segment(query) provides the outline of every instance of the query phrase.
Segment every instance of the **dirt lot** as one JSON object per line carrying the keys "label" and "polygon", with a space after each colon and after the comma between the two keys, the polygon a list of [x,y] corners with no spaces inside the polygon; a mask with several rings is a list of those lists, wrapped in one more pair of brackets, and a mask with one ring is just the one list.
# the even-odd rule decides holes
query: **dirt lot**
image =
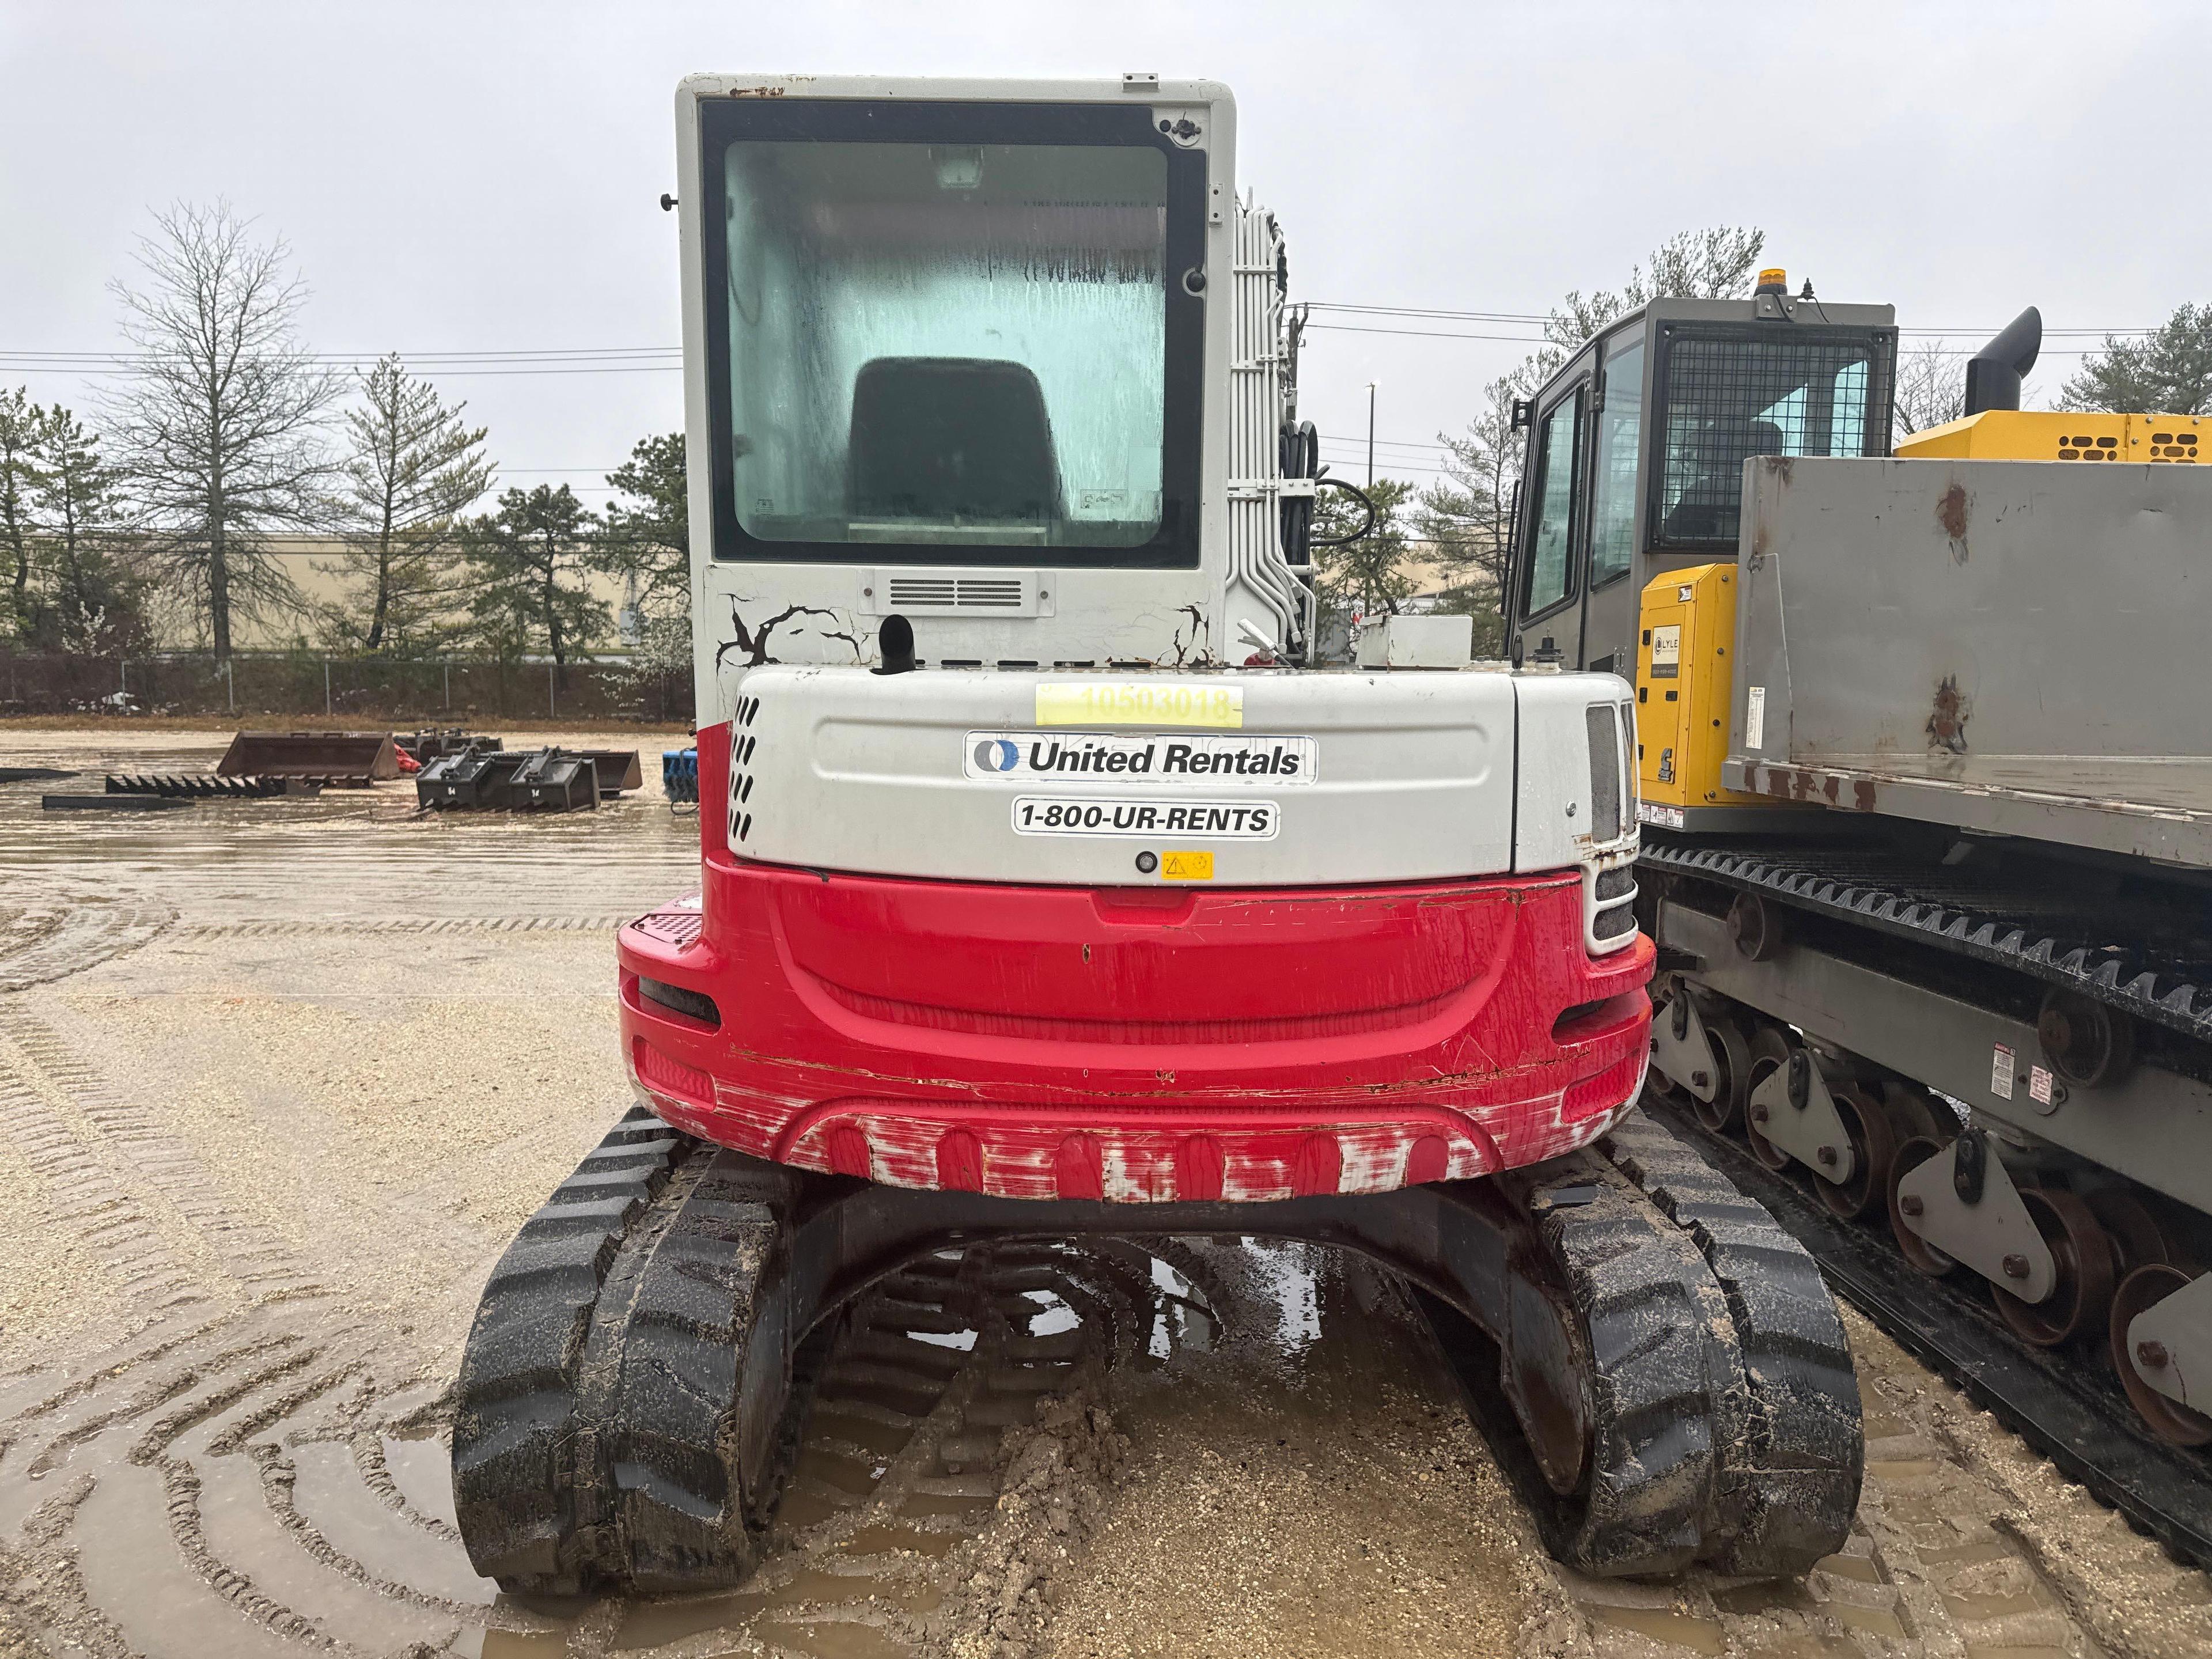
{"label": "dirt lot", "polygon": [[[645,795],[571,818],[416,820],[403,786],[309,801],[207,805],[147,820],[41,814],[38,784],[0,786],[0,1655],[799,1654],[835,1659],[934,1655],[1088,1659],[1127,1655],[2177,1655],[2212,1650],[2212,1594],[1862,1322],[1850,1321],[1872,1440],[1865,1500],[1851,1543],[1803,1586],[1587,1583],[1548,1565],[1398,1288],[1356,1261],[1267,1244],[1006,1249],[927,1261],[883,1291],[830,1373],[767,1567],[733,1595],[532,1611],[472,1575],[451,1527],[441,1397],[482,1279],[512,1230],[627,1104],[613,1039],[610,934],[618,918],[695,884],[696,839],[649,785]],[[212,761],[221,733],[0,731],[0,763],[179,770]]]}

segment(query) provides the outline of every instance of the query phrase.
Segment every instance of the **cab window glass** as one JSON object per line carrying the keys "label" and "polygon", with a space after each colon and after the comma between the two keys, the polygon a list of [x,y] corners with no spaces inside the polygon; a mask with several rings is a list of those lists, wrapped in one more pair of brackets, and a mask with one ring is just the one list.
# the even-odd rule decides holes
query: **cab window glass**
{"label": "cab window glass", "polygon": [[1699,325],[1698,331],[1677,334],[1668,344],[1661,365],[1662,437],[1649,508],[1654,545],[1726,551],[1735,546],[1745,460],[1752,456],[1861,456],[1879,452],[1890,400],[1886,342],[1874,334],[1755,325],[1747,328]]}
{"label": "cab window glass", "polygon": [[1581,389],[1555,407],[1542,423],[1537,461],[1536,514],[1529,546],[1528,571],[1524,593],[1523,615],[1534,615],[1561,601],[1569,588],[1571,537],[1577,465],[1584,395]]}
{"label": "cab window glass", "polygon": [[1607,362],[1601,407],[1597,413],[1591,513],[1590,586],[1598,586],[1629,570],[1633,556],[1639,441],[1642,427],[1644,345],[1640,337],[1615,352]]}

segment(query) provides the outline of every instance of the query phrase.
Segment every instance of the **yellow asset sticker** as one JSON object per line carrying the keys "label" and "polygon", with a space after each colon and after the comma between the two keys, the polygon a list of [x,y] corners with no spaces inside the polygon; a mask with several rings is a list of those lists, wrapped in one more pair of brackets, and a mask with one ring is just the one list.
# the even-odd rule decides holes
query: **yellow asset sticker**
{"label": "yellow asset sticker", "polygon": [[1210,850],[1166,851],[1161,854],[1160,874],[1164,880],[1212,881],[1214,878],[1214,855]]}
{"label": "yellow asset sticker", "polygon": [[1243,687],[1182,683],[1099,682],[1054,683],[1038,683],[1035,694],[1035,722],[1038,726],[1102,725],[1240,728],[1243,726]]}

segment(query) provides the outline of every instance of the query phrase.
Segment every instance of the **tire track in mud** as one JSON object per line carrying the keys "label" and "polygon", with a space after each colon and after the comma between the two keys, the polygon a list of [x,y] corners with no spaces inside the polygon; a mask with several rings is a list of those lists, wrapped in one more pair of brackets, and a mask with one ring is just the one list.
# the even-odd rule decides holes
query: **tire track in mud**
{"label": "tire track in mud", "polygon": [[[84,1222],[78,1237],[107,1255],[123,1272],[122,1289],[136,1297],[159,1291],[172,1298],[211,1290],[258,1300],[322,1294],[326,1288],[313,1269],[266,1228],[225,1206],[204,1165],[182,1140],[160,1126],[155,1114],[112,1088],[80,1054],[18,1002],[0,1002],[0,1124],[29,1132],[18,1147],[52,1182],[58,1219]],[[187,1267],[197,1272],[198,1284],[175,1276]]]}
{"label": "tire track in mud", "polygon": [[19,992],[60,979],[148,943],[175,922],[176,910],[166,902],[106,887],[42,877],[35,883],[13,882],[0,910],[0,994]]}
{"label": "tire track in mud", "polygon": [[1933,1656],[1942,1659],[2099,1659],[2110,1653],[2165,1659],[2212,1651],[2212,1583],[2142,1537],[1863,1321],[1846,1311],[1869,1439],[1866,1484],[1849,1540],[1801,1583],[1737,1582],[1698,1571],[1666,1585],[1585,1579],[1553,1567],[1568,1607],[1524,1642],[1524,1659],[1560,1654],[1632,1659],[1682,1654],[1744,1656],[1746,1659],[1865,1659],[1865,1656]]}
{"label": "tire track in mud", "polygon": [[641,1652],[712,1632],[801,1659],[916,1659],[945,1651],[953,1638],[1032,1608],[1048,1555],[1037,1539],[1072,1542],[1073,1492],[1095,1480],[1114,1438],[1086,1397],[1111,1366],[1148,1363],[1164,1320],[1150,1257],[1131,1247],[1042,1244],[928,1256],[876,1286],[855,1306],[827,1362],[760,1572],[741,1590],[705,1599],[602,1601],[555,1616],[505,1601],[471,1571],[451,1521],[446,1364],[402,1352],[325,1297],[285,1298],[197,1318],[182,1310],[41,1389],[28,1377],[0,1387],[0,1626],[107,1659],[159,1655],[465,1653],[499,1656]]}

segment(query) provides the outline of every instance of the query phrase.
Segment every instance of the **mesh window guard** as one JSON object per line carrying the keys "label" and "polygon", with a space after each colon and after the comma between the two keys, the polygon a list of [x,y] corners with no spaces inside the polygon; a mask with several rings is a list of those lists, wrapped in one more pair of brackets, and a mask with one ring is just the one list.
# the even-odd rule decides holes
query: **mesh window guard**
{"label": "mesh window guard", "polygon": [[1860,457],[1887,454],[1892,398],[1889,336],[1874,332],[1767,327],[1668,329],[1657,394],[1664,416],[1649,510],[1655,545],[1729,552],[1737,544],[1744,460],[1756,455]]}

